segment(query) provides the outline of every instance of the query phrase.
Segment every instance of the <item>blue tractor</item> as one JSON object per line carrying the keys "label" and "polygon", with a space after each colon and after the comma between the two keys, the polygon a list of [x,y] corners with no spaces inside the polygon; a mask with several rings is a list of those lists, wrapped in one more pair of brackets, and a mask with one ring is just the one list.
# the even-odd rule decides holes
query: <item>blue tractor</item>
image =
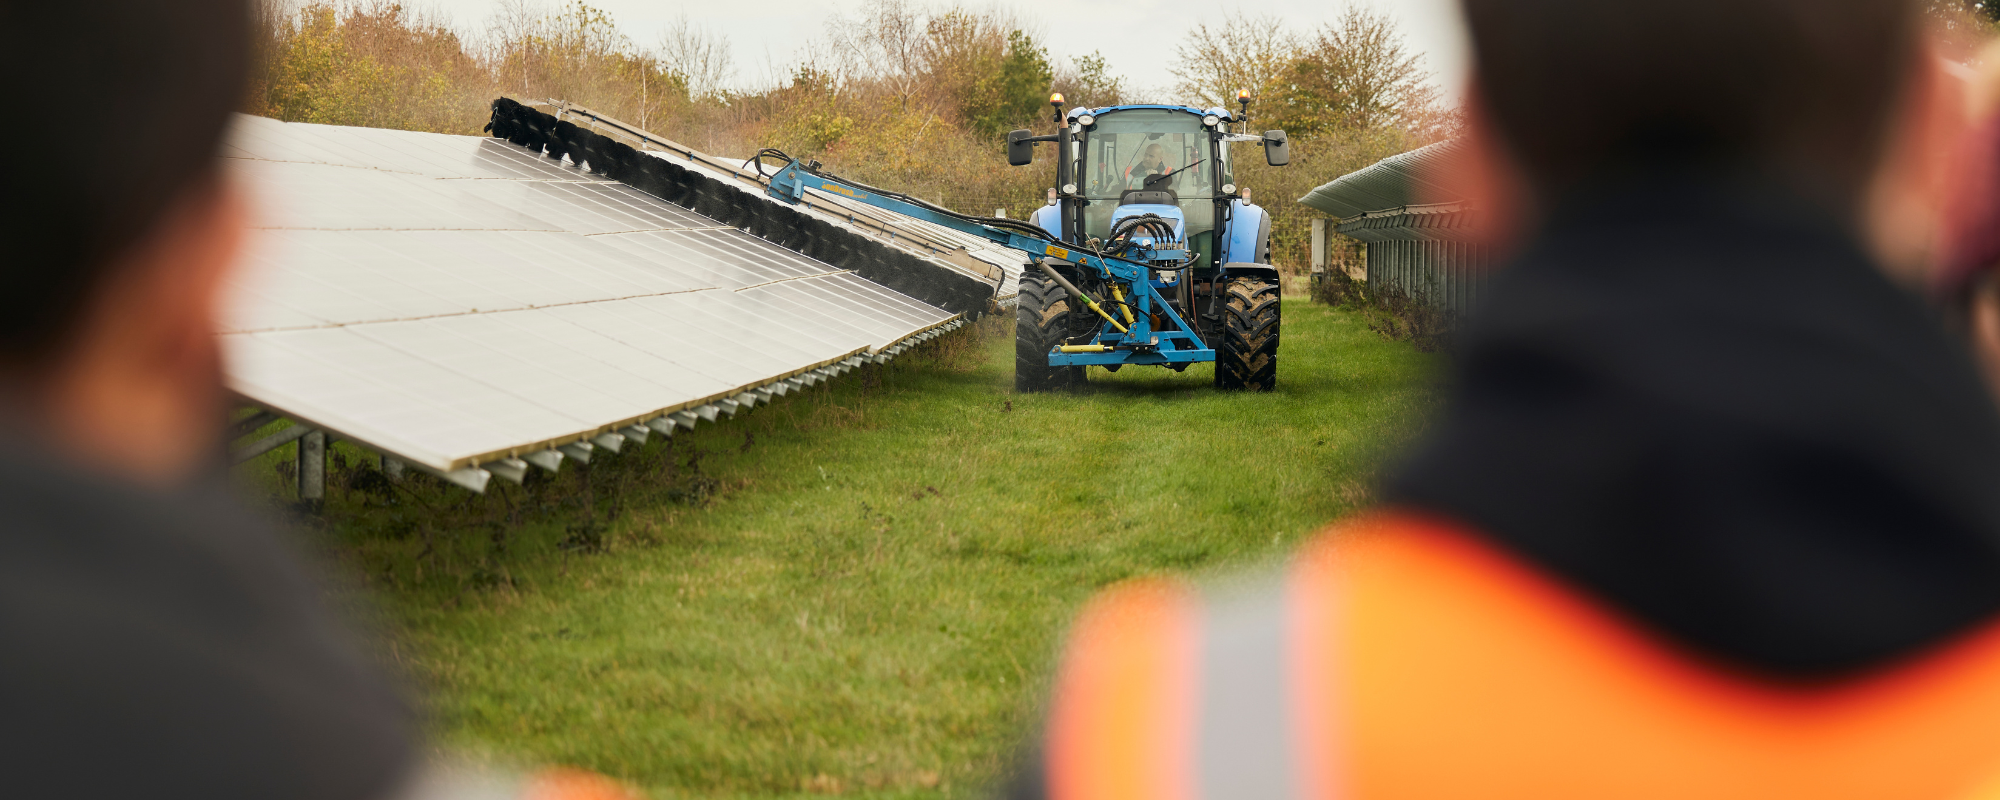
{"label": "blue tractor", "polygon": [[[1088,364],[1115,371],[1128,363],[1156,363],[1178,371],[1197,361],[1213,360],[1215,387],[1268,391],[1275,387],[1280,324],[1280,276],[1270,262],[1270,217],[1235,180],[1230,143],[1261,143],[1268,165],[1281,166],[1289,162],[1288,141],[1282,130],[1253,135],[1229,131],[1238,118],[1226,109],[1163,105],[1130,105],[1063,111],[1061,95],[1052,97],[1058,132],[1040,137],[1022,129],[1008,134],[1010,164],[1031,164],[1035,142],[1053,143],[1058,157],[1048,204],[1032,214],[1031,222],[1054,238],[1105,255],[1121,256],[1146,264],[1143,288],[1074,259],[1044,257],[1022,276],[1016,322],[1016,389],[1041,392],[1078,385]],[[1118,323],[1143,323],[1173,347],[1148,356],[1090,351],[1091,345],[1111,339]],[[1135,295],[1159,299],[1157,303],[1134,303]],[[1213,351],[1205,357],[1175,358],[1202,350]],[[1097,311],[1108,297],[1112,314]]]}
{"label": "blue tractor", "polygon": [[1133,105],[1064,111],[1061,94],[1051,97],[1057,132],[1042,137],[1021,129],[1007,134],[1008,161],[1017,166],[1032,164],[1037,143],[1053,144],[1059,156],[1048,203],[1027,220],[963,215],[911,196],[836,176],[815,162],[797,160],[776,150],[759,151],[758,164],[770,157],[785,163],[766,183],[770,196],[794,204],[813,191],[835,194],[970,233],[1035,256],[1021,275],[1016,327],[1016,389],[1027,393],[1081,386],[1088,365],[1115,371],[1129,365],[1157,365],[1180,371],[1195,363],[1215,362],[1214,384],[1221,389],[1269,391],[1275,388],[1280,316],[1279,274],[1270,264],[1270,217],[1235,183],[1229,144],[1258,141],[1269,164],[1280,167],[1289,161],[1288,142],[1283,130],[1253,135],[1228,130],[1237,117],[1226,110],[1163,105]]}

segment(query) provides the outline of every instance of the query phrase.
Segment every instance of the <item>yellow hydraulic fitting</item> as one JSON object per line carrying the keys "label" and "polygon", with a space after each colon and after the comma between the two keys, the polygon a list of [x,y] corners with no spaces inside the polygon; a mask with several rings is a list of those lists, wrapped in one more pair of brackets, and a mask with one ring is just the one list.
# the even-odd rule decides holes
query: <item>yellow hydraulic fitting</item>
{"label": "yellow hydraulic fitting", "polygon": [[1109,352],[1112,348],[1102,345],[1064,345],[1060,347],[1060,352],[1065,353],[1094,353]]}
{"label": "yellow hydraulic fitting", "polygon": [[1120,305],[1120,311],[1127,324],[1132,324],[1135,320],[1129,306],[1125,302],[1125,297],[1119,284],[1115,280],[1111,282],[1111,290],[1114,298]]}
{"label": "yellow hydraulic fitting", "polygon": [[1085,295],[1083,299],[1087,306],[1101,317],[1108,321],[1112,326],[1122,333],[1129,333],[1129,329],[1108,313],[1097,303],[1092,299]]}

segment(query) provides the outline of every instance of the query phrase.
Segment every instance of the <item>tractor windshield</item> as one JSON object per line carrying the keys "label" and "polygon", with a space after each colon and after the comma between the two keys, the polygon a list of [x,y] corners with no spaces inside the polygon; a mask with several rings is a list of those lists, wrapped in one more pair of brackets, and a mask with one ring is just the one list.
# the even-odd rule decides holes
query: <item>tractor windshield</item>
{"label": "tractor windshield", "polygon": [[1087,236],[1107,237],[1111,219],[1124,191],[1144,188],[1147,176],[1168,176],[1158,183],[1175,192],[1186,219],[1190,238],[1200,245],[1212,237],[1219,170],[1210,133],[1201,126],[1200,118],[1188,113],[1162,109],[1134,109],[1107,113],[1098,117],[1095,127],[1085,137],[1078,173],[1082,191],[1089,203],[1084,210],[1084,226]]}

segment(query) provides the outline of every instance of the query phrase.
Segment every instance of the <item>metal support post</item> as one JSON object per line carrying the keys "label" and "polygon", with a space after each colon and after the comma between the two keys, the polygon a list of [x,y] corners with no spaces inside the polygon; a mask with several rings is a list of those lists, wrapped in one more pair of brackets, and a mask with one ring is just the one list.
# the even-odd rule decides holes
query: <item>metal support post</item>
{"label": "metal support post", "polygon": [[1311,283],[1315,288],[1325,281],[1330,258],[1327,226],[1328,218],[1316,218],[1311,221]]}
{"label": "metal support post", "polygon": [[325,495],[326,459],[326,433],[317,430],[300,437],[297,464],[297,482],[298,498],[302,503],[315,510],[323,503]]}

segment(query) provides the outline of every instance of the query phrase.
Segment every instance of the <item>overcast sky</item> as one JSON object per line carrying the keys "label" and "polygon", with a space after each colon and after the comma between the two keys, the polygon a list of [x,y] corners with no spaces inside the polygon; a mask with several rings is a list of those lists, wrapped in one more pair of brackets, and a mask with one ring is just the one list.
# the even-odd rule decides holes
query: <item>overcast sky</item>
{"label": "overcast sky", "polygon": [[[1054,60],[1101,51],[1114,73],[1125,78],[1127,87],[1164,88],[1172,84],[1168,69],[1184,32],[1197,23],[1218,24],[1231,9],[1245,8],[1254,14],[1280,14],[1296,23],[1295,29],[1304,33],[1336,17],[1344,7],[1342,0],[1248,4],[1210,0],[1065,0],[1046,4],[1001,3],[1040,24],[1040,34]],[[731,45],[738,89],[773,85],[804,49],[826,38],[829,20],[840,14],[856,16],[864,0],[749,0],[700,2],[648,0],[587,0],[589,5],[607,11],[637,44],[655,45],[661,31],[682,14],[698,26],[727,38]],[[1439,84],[1455,97],[1463,85],[1467,59],[1454,0],[1352,0],[1390,13],[1398,20],[1412,50],[1423,53]],[[406,5],[442,11],[460,30],[483,30],[503,0],[417,0]],[[975,8],[991,7],[993,3],[967,0],[963,4]],[[944,7],[948,1],[917,4]],[[544,0],[553,9],[556,0]]]}

